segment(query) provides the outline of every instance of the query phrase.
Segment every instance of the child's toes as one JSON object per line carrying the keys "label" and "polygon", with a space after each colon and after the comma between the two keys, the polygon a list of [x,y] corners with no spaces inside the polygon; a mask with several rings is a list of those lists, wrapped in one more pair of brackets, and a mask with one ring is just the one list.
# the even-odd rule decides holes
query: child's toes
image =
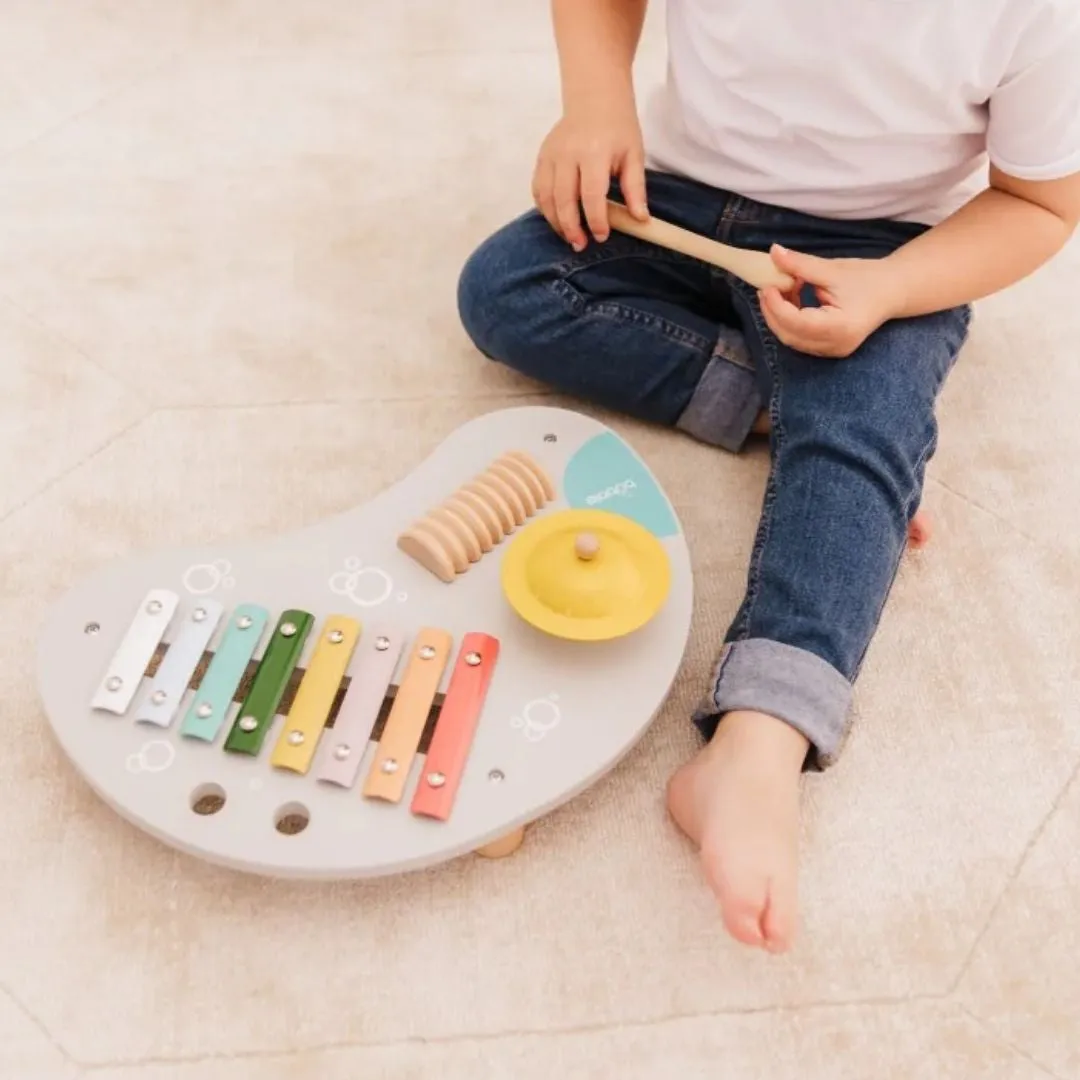
{"label": "child's toes", "polygon": [[793,946],[797,925],[797,903],[795,886],[793,882],[778,878],[771,883],[767,907],[761,922],[766,947],[772,952],[779,953],[787,952]]}
{"label": "child's toes", "polygon": [[730,935],[738,941],[749,946],[764,947],[768,944],[761,925],[761,911],[752,902],[744,900],[721,900],[721,908],[725,927]]}
{"label": "child's toes", "polygon": [[909,525],[908,536],[910,545],[917,550],[924,548],[929,544],[932,536],[932,524],[928,515],[922,511],[918,511]]}
{"label": "child's toes", "polygon": [[761,947],[767,943],[761,920],[768,904],[768,879],[763,875],[748,874],[735,875],[725,872],[721,859],[706,848],[701,852],[707,879],[718,900],[724,924],[728,932],[737,940],[744,944]]}

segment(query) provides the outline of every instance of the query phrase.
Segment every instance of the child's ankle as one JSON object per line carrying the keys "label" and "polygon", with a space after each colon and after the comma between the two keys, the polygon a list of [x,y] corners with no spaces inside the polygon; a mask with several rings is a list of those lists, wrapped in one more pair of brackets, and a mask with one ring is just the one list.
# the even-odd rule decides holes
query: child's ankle
{"label": "child's ankle", "polygon": [[766,755],[777,762],[786,762],[801,771],[810,747],[809,740],[793,726],[771,715],[750,710],[740,710],[725,714],[717,730],[716,738],[731,742],[734,750],[739,753]]}

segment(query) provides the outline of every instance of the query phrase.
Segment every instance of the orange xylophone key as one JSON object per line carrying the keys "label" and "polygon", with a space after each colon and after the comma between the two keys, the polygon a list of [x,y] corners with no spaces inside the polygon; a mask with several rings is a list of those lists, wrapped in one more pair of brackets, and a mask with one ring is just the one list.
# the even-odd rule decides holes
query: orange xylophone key
{"label": "orange xylophone key", "polygon": [[418,634],[379,742],[363,791],[365,797],[381,799],[395,803],[400,801],[452,647],[452,635],[438,629],[426,628]]}

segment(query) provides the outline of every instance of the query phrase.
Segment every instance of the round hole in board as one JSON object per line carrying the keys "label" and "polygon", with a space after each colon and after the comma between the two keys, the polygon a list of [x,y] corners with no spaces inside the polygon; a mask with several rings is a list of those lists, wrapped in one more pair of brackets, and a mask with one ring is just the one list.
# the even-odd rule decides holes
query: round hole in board
{"label": "round hole in board", "polygon": [[544,434],[544,442],[549,443],[556,443],[558,438],[556,434],[552,433]]}
{"label": "round hole in board", "polygon": [[220,785],[213,783],[199,785],[192,793],[190,806],[193,812],[201,816],[211,816],[218,813],[224,806],[226,802],[226,793]]}
{"label": "round hole in board", "polygon": [[310,821],[310,813],[306,807],[299,803],[293,802],[284,805],[277,810],[274,818],[276,830],[283,835],[291,836],[303,832],[307,827]]}
{"label": "round hole in board", "polygon": [[98,634],[101,628],[99,623],[95,622],[88,622],[84,628],[84,633],[89,636],[94,636]]}

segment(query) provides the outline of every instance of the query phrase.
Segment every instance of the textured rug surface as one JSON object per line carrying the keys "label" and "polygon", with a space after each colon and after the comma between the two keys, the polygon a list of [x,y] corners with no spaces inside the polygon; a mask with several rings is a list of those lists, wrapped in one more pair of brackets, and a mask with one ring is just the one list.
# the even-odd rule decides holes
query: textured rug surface
{"label": "textured rug surface", "polygon": [[[435,871],[364,884],[306,886],[251,880],[181,857],[121,821],[85,787],[53,742],[38,705],[31,664],[37,625],[50,601],[100,563],[140,549],[275,533],[361,503],[408,471],[464,420],[503,406],[556,399],[479,358],[458,326],[453,298],[459,265],[482,236],[527,205],[532,156],[559,103],[546,3],[304,0],[4,0],[0,14],[0,770],[4,831],[0,854],[0,1079],[5,1080],[292,1080],[629,1078],[1035,1080],[1080,1078],[1080,596],[1079,247],[1018,288],[981,306],[972,339],[941,401],[942,446],[931,467],[926,503],[938,523],[933,547],[906,560],[858,689],[856,726],[840,766],[805,783],[803,934],[797,951],[780,961],[747,953],[727,941],[692,854],[663,815],[663,782],[697,744],[688,720],[739,595],[765,476],[762,451],[726,457],[677,436],[606,416],[656,470],[688,529],[698,586],[693,640],[669,705],[634,752],[604,781],[532,829],[521,853],[499,864],[469,858]],[[643,86],[663,73],[663,26],[654,18],[641,54]]]}

